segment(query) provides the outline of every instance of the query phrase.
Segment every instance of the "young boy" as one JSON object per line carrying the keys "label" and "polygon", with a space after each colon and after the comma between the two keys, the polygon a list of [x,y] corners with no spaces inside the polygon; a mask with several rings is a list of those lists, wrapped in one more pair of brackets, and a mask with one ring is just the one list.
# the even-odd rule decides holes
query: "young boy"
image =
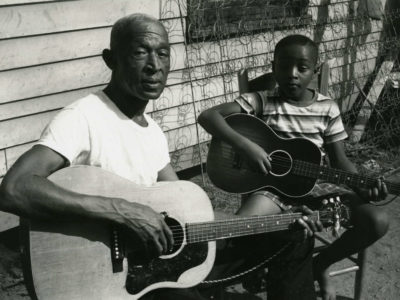
{"label": "young boy", "polygon": [[[318,71],[318,47],[313,41],[303,35],[290,35],[279,41],[275,48],[272,68],[278,87],[273,92],[267,91],[244,94],[236,98],[234,102],[222,104],[204,111],[199,117],[198,121],[209,133],[228,143],[240,154],[246,159],[251,168],[267,174],[271,167],[271,158],[261,147],[233,130],[226,122],[224,117],[236,113],[248,113],[256,115],[266,122],[279,136],[286,138],[299,137],[309,139],[319,147],[324,155],[327,154],[332,167],[352,172],[358,172],[355,167],[346,156],[343,145],[343,141],[347,136],[341,118],[339,108],[333,100],[307,87]],[[330,281],[328,269],[330,265],[372,244],[386,233],[388,228],[388,218],[384,211],[368,203],[369,200],[383,200],[387,195],[387,189],[383,181],[377,179],[376,186],[369,190],[357,190],[346,195],[352,208],[352,228],[348,230],[329,247],[314,258],[313,265],[314,277],[319,283],[323,300],[330,300],[336,299],[335,290]],[[254,193],[245,201],[241,210],[247,210],[255,214],[273,214],[281,211],[282,203],[289,200],[268,191],[259,191]]]}

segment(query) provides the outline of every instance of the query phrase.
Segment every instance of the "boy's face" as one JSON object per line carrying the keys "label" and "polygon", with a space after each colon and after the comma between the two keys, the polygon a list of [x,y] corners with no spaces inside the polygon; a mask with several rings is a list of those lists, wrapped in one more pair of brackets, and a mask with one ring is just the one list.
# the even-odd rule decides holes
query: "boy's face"
{"label": "boy's face", "polygon": [[316,54],[312,47],[307,45],[303,46],[301,45],[289,45],[279,50],[274,59],[273,66],[274,77],[279,85],[281,93],[288,98],[298,101],[304,100],[303,97],[307,87],[313,78],[316,72],[316,63],[317,59]]}
{"label": "boy's face", "polygon": [[115,81],[124,92],[135,98],[146,101],[150,99],[157,99],[164,89],[170,68],[170,48],[167,34],[162,25],[156,22],[146,21],[139,24],[133,24],[130,34],[130,38],[123,42],[124,46],[117,50],[116,63],[113,73]]}

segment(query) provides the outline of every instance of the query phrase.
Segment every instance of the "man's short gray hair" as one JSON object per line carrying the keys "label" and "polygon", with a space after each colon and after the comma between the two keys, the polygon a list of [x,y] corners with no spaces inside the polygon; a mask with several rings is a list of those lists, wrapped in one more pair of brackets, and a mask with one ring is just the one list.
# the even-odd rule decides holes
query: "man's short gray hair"
{"label": "man's short gray hair", "polygon": [[162,27],[163,25],[158,19],[146,14],[140,13],[136,13],[123,17],[116,21],[112,28],[111,32],[110,45],[111,50],[118,50],[121,42],[125,42],[131,35],[132,28],[132,24],[137,24],[143,22],[152,22],[159,23]]}

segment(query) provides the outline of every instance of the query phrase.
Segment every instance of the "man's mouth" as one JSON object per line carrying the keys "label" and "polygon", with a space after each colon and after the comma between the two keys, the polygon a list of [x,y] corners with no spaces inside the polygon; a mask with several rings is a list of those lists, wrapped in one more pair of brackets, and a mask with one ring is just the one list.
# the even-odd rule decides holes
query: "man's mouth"
{"label": "man's mouth", "polygon": [[161,81],[157,80],[146,80],[142,82],[144,87],[152,89],[158,88],[161,84]]}

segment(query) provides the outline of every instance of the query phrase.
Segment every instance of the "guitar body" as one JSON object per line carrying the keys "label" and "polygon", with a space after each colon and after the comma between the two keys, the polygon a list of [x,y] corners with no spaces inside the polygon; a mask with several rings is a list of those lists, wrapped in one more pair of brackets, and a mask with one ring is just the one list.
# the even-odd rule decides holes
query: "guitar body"
{"label": "guitar body", "polygon": [[308,140],[300,138],[285,139],[277,136],[275,132],[261,120],[253,116],[244,114],[234,114],[229,116],[224,120],[236,131],[262,147],[272,157],[272,162],[281,161],[285,161],[285,163],[277,164],[273,164],[271,172],[267,175],[251,170],[243,159],[237,155],[230,145],[220,140],[213,137],[209,148],[209,152],[207,158],[207,172],[212,182],[218,187],[228,192],[237,193],[248,193],[263,188],[268,188],[290,197],[300,197],[304,196],[310,192],[316,183],[316,179],[304,177],[294,174],[292,162],[296,160],[303,161],[318,165],[321,163],[321,152],[315,144]]}
{"label": "guitar body", "polygon": [[[215,258],[215,242],[201,243],[185,245],[184,240],[173,253],[150,260],[144,253],[132,252],[123,261],[123,270],[114,274],[111,258],[111,225],[95,221],[81,222],[52,222],[32,220],[28,224],[23,221],[23,254],[25,279],[33,297],[42,300],[114,299],[137,299],[148,292],[158,288],[181,288],[194,286],[204,280],[211,269]],[[123,198],[129,201],[147,205],[160,212],[166,211],[169,217],[183,226],[187,222],[197,222],[210,221],[214,219],[211,203],[203,190],[189,181],[165,182],[148,188],[138,187],[130,181],[96,167],[80,166],[62,169],[49,177],[51,181],[67,189],[84,194]]]}

